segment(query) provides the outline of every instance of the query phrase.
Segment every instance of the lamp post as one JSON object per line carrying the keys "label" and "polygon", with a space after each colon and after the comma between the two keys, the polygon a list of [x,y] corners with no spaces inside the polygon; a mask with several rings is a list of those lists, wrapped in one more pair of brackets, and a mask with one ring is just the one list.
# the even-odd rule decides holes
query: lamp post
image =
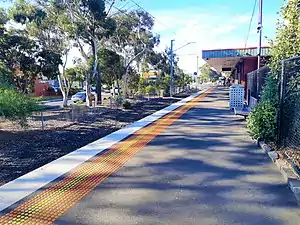
{"label": "lamp post", "polygon": [[172,82],[173,78],[173,68],[174,58],[173,45],[175,40],[171,40],[171,44],[170,55],[170,97],[172,97],[172,87],[173,85],[172,86],[173,80]]}
{"label": "lamp post", "polygon": [[262,16],[263,12],[262,14],[263,6],[263,0],[259,0],[259,10],[258,25],[257,29],[259,34],[258,51],[258,64],[257,68],[259,71],[260,67],[261,53],[262,45],[261,47],[262,43],[262,28],[263,30],[262,21]]}

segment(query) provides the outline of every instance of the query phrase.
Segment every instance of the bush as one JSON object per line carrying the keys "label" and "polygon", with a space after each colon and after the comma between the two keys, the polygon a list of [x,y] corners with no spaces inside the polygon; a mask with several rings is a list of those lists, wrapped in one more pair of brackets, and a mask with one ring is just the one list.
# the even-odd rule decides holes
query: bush
{"label": "bush", "polygon": [[262,92],[261,100],[266,100],[271,102],[272,104],[277,105],[278,103],[278,83],[276,79],[275,80],[271,74],[268,74],[266,78],[266,81],[264,86]]}
{"label": "bush", "polygon": [[145,92],[148,94],[154,94],[155,92],[155,88],[154,87],[149,85],[150,86],[148,86],[145,88]]}
{"label": "bush", "polygon": [[129,101],[125,101],[123,104],[124,109],[131,109],[132,107],[131,103]]}
{"label": "bush", "polygon": [[10,88],[4,87],[0,87],[0,115],[10,120],[19,122],[21,126],[26,126],[27,118],[27,117],[31,115],[33,111],[35,111],[39,110],[39,106],[38,105],[34,99],[24,94],[19,93],[17,90]]}
{"label": "bush", "polygon": [[249,130],[249,132],[252,138],[257,139],[263,139],[268,142],[269,141],[274,141],[276,140],[277,132],[277,110],[275,105],[269,100],[264,100],[260,101],[249,115],[247,123],[247,126]]}
{"label": "bush", "polygon": [[6,87],[13,85],[11,84],[13,84],[12,75],[11,71],[9,71],[0,61],[0,83],[1,87],[7,86]]}

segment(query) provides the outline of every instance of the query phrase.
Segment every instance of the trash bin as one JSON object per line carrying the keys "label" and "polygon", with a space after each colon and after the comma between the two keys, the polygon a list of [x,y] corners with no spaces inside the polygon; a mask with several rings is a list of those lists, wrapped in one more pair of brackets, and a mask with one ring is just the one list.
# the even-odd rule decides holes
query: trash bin
{"label": "trash bin", "polygon": [[238,84],[235,84],[230,87],[230,99],[229,106],[230,104],[230,109],[235,109],[233,108],[239,109],[243,109],[244,107],[244,87],[242,85]]}

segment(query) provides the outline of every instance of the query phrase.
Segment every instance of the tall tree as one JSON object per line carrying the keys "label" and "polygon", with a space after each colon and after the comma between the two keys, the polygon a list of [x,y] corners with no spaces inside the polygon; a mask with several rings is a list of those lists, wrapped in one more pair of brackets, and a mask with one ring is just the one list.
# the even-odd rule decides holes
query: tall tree
{"label": "tall tree", "polygon": [[204,64],[204,65],[200,67],[200,74],[199,76],[200,80],[204,82],[208,81],[211,76],[212,71],[209,65],[208,64]]}
{"label": "tall tree", "polygon": [[[97,78],[98,83],[97,87],[98,99],[101,103],[101,84],[100,69],[98,61],[98,57],[97,53],[99,48],[99,43],[101,39],[105,37],[109,37],[113,32],[115,28],[115,23],[113,19],[107,17],[107,14],[105,10],[105,0],[55,0],[58,5],[66,10],[71,19],[71,22],[74,28],[74,38],[83,58],[84,58],[86,62],[93,61],[92,66],[90,70],[86,77],[86,85],[87,103],[90,107],[91,103],[90,98],[91,94],[91,90],[90,86],[92,78]],[[89,45],[91,54],[83,48]]]}
{"label": "tall tree", "polygon": [[280,71],[280,63],[277,63],[281,60],[300,55],[300,13],[299,0],[288,0],[290,1],[285,0],[284,4],[281,8],[281,16],[278,20],[277,23],[276,36],[275,40],[271,41],[271,61],[269,65],[271,67],[272,73],[276,79]]}
{"label": "tall tree", "polygon": [[123,57],[124,61],[124,67],[125,69],[123,79],[123,89],[125,96],[127,93],[127,77],[129,69],[132,63],[140,56],[144,54],[147,50],[152,49],[155,45],[159,43],[159,38],[153,35],[152,30],[154,23],[153,19],[148,13],[139,10],[135,10],[128,13],[119,13],[114,16],[117,25],[116,30],[112,36],[105,42],[106,46],[117,53]]}
{"label": "tall tree", "polygon": [[109,86],[109,87],[113,87],[116,82],[118,89],[119,91],[119,81],[122,77],[123,72],[124,70],[121,56],[117,54],[113,51],[103,48],[102,48],[98,51],[98,55],[100,67],[102,74],[102,82]]}
{"label": "tall tree", "polygon": [[54,53],[61,58],[62,73],[56,73],[60,85],[60,89],[63,96],[63,106],[67,106],[67,104],[69,89],[66,85],[69,78],[66,72],[66,66],[68,59],[68,54],[73,45],[72,40],[74,32],[74,28],[70,22],[70,16],[67,14],[65,9],[61,7],[54,1],[44,0],[32,1],[28,2],[24,0],[18,0],[10,11],[13,18],[18,22],[26,25],[27,34],[40,46]]}
{"label": "tall tree", "polygon": [[[41,45],[35,40],[29,37],[27,29],[19,29],[19,30],[11,28],[7,31],[3,25],[2,28],[2,34],[0,37],[0,60],[12,71],[14,83],[17,88],[24,93],[29,92],[32,88],[34,81],[38,75],[49,77],[55,76],[59,71],[58,67],[61,62],[59,55],[42,45]],[[40,9],[30,5],[26,5],[24,0],[18,0],[10,10],[10,15],[12,19],[19,23],[25,24],[27,25],[34,22],[39,24],[45,15]]]}

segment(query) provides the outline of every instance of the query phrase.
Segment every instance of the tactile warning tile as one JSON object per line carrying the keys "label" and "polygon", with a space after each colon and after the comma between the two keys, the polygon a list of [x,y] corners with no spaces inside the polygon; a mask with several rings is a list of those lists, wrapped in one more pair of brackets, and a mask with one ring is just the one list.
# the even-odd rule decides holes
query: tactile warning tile
{"label": "tactile warning tile", "polygon": [[191,108],[200,100],[213,90],[211,89],[199,96],[146,127],[138,131],[129,138],[112,146],[106,153],[99,155],[84,163],[68,173],[62,180],[55,183],[46,189],[37,194],[27,201],[1,217],[0,218],[0,224],[24,224],[32,225],[51,224],[76,203],[79,201],[114,172],[122,166],[139,151],[164,130]]}

